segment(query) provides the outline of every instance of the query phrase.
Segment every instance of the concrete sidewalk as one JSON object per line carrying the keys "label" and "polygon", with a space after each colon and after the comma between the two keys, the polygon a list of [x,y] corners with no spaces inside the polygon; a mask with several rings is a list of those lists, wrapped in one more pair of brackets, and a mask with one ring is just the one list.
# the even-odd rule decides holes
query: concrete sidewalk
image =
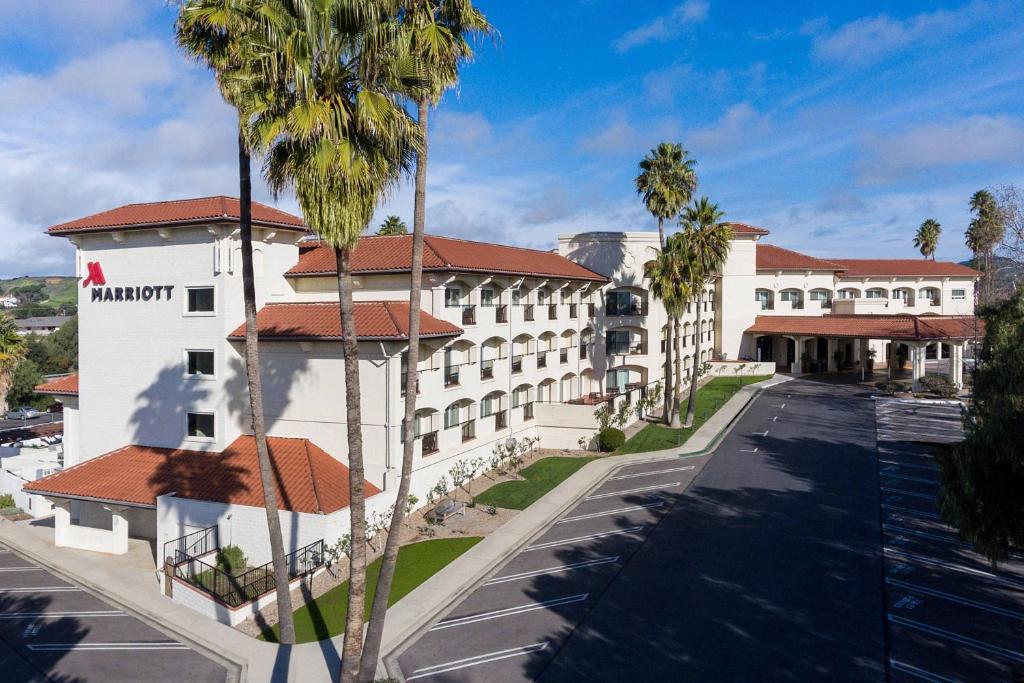
{"label": "concrete sidewalk", "polygon": [[645,453],[606,457],[587,464],[535,503],[499,528],[453,562],[418,587],[389,610],[385,627],[381,661],[376,675],[403,680],[396,658],[433,620],[441,611],[459,602],[496,568],[537,536],[581,498],[620,468],[625,466],[704,455],[713,450],[728,431],[729,427],[761,390],[788,381],[790,377],[774,377],[769,380],[743,387],[694,433],[685,444],[677,448]]}
{"label": "concrete sidewalk", "polygon": [[[340,665],[342,636],[315,643],[285,646],[259,641],[163,597],[154,573],[144,572],[114,556],[56,547],[32,527],[0,519],[0,537],[33,561],[140,618],[236,672],[238,682],[255,683],[294,681],[313,683],[335,681]],[[682,446],[664,451],[610,457],[589,463],[552,491],[484,539],[389,610],[382,651],[388,663],[437,614],[465,594],[498,565],[541,532],[554,519],[620,466],[704,454],[713,448],[749,402],[763,388],[789,380],[786,376],[743,387]],[[389,666],[388,670],[397,672],[397,666]]]}

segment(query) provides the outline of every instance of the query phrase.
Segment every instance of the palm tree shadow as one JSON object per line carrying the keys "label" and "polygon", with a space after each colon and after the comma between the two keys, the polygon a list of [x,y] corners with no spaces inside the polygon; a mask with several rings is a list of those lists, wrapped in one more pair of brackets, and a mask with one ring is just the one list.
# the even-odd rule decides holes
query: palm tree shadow
{"label": "palm tree shadow", "polygon": [[[86,679],[64,673],[58,669],[64,657],[72,651],[72,646],[83,641],[89,631],[77,617],[63,616],[55,619],[26,618],[0,620],[0,641],[7,645],[8,656],[0,655],[0,664],[3,668],[3,680],[7,681],[44,679],[49,683],[85,683]],[[44,613],[53,600],[49,596],[32,594],[23,597],[0,594],[0,614],[35,613]],[[35,650],[32,645],[44,645],[48,643],[61,643],[60,649]]]}

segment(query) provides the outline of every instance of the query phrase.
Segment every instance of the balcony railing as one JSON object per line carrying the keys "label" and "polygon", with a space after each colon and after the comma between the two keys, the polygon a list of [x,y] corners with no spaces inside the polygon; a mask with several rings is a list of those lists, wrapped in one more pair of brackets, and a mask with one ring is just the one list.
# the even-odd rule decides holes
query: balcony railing
{"label": "balcony railing", "polygon": [[462,442],[467,442],[473,440],[475,437],[475,420],[468,420],[461,425],[461,434]]}
{"label": "balcony railing", "polygon": [[574,303],[569,305],[569,319],[576,319],[578,316],[578,305]]}
{"label": "balcony railing", "polygon": [[[406,393],[405,372],[402,372],[402,377],[400,387],[400,395],[405,397]],[[418,371],[416,381],[416,394],[419,395],[420,393],[420,382],[418,374],[423,371]]]}
{"label": "balcony railing", "polygon": [[444,377],[444,386],[447,387],[458,386],[460,382],[460,370],[456,367],[445,368]]}
{"label": "balcony railing", "polygon": [[564,348],[559,350],[559,363],[564,364],[568,362],[568,348]]}
{"label": "balcony railing", "polygon": [[543,351],[539,351],[537,354],[537,368],[543,368],[547,366],[547,352]]}
{"label": "balcony railing", "polygon": [[481,362],[481,367],[480,374],[481,380],[493,379],[494,375],[494,360],[485,360]]}
{"label": "balcony railing", "polygon": [[531,303],[524,306],[524,321],[534,321],[534,307]]}
{"label": "balcony railing", "polygon": [[523,420],[530,420],[534,418],[534,406],[533,402],[528,402],[523,405]]}
{"label": "balcony railing", "polygon": [[550,304],[548,307],[548,320],[557,320],[558,316],[557,305],[555,304]]}
{"label": "balcony railing", "polygon": [[507,415],[507,411],[503,410],[495,413],[495,430],[499,430],[507,428],[508,424]]}
{"label": "balcony railing", "polygon": [[439,451],[438,440],[438,431],[434,431],[426,434],[422,435],[421,440],[422,449],[421,452],[423,456],[435,453]]}
{"label": "balcony railing", "polygon": [[508,323],[508,310],[506,305],[500,305],[495,308],[495,319],[496,323]]}
{"label": "balcony railing", "polygon": [[523,355],[513,356],[511,363],[511,373],[518,373],[522,372],[522,361]]}
{"label": "balcony railing", "polygon": [[462,325],[476,325],[476,307],[472,305],[463,306],[462,313]]}
{"label": "balcony railing", "polygon": [[617,302],[611,301],[606,305],[606,316],[644,316],[648,315],[648,306],[646,301],[635,300],[625,305]]}
{"label": "balcony railing", "polygon": [[579,348],[579,359],[586,359],[588,356],[588,344],[582,343]]}
{"label": "balcony railing", "polygon": [[588,303],[587,306],[588,313],[588,317],[591,318],[595,317],[596,313],[596,305],[593,303]]}

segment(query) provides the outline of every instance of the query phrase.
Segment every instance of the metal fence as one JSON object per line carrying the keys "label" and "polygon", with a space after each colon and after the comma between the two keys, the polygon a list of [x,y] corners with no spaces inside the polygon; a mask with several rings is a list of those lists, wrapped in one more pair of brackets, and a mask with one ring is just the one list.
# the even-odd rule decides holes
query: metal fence
{"label": "metal fence", "polygon": [[[189,558],[181,563],[174,565],[174,576],[209,594],[215,599],[230,607],[237,607],[257,599],[275,589],[275,584],[272,563],[249,569],[236,575],[226,572],[215,566],[196,558]],[[323,539],[299,549],[286,556],[289,581],[311,572],[325,563]]]}
{"label": "metal fence", "polygon": [[219,549],[219,535],[218,526],[214,525],[185,535],[181,537],[165,542],[163,556],[165,561],[176,565],[192,559],[200,558]]}

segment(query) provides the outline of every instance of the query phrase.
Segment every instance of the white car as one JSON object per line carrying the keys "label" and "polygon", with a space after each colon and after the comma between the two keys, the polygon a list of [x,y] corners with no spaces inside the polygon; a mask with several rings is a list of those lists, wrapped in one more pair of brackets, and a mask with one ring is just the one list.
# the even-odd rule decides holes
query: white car
{"label": "white car", "polygon": [[11,420],[31,419],[39,417],[41,415],[40,411],[30,407],[22,407],[9,411],[6,415],[6,419]]}

